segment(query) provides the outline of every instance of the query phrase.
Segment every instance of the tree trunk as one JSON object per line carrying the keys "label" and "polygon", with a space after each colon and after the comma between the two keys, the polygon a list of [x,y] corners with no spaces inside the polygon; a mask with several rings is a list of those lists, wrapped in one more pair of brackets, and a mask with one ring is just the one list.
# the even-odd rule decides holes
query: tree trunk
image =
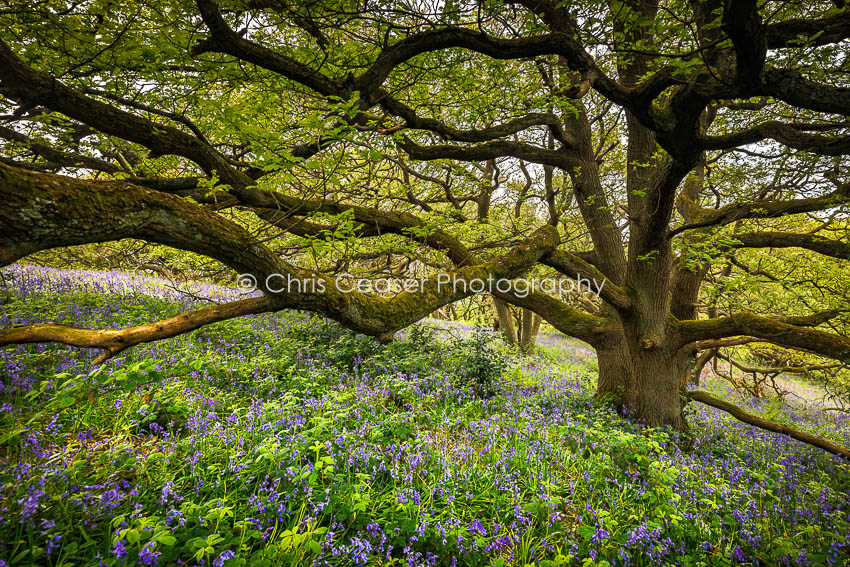
{"label": "tree trunk", "polygon": [[626,404],[626,392],[633,374],[633,363],[625,347],[624,336],[620,335],[603,346],[597,347],[598,375],[596,397],[601,400],[608,401],[621,410]]}
{"label": "tree trunk", "polygon": [[678,430],[684,430],[688,427],[683,415],[683,403],[680,396],[681,385],[686,381],[694,362],[685,350],[673,350],[672,341],[664,337],[657,337],[651,343],[645,339],[640,339],[639,326],[633,322],[625,322],[622,334],[597,347],[599,377],[596,397],[614,403],[619,412],[634,418],[651,427],[668,426]]}
{"label": "tree trunk", "polygon": [[534,344],[536,344],[536,340],[539,334],[540,326],[542,322],[542,317],[537,314],[532,312],[533,314],[533,321],[532,325],[531,334],[534,340]]}
{"label": "tree trunk", "polygon": [[683,414],[683,402],[680,395],[681,383],[686,380],[692,365],[692,360],[682,353],[672,353],[663,345],[657,348],[636,352],[633,358],[635,362],[632,377],[626,393],[626,407],[633,412],[636,419],[650,427],[668,426],[677,430],[686,430],[688,427]]}
{"label": "tree trunk", "polygon": [[494,297],[493,300],[499,321],[499,325],[500,329],[504,334],[507,340],[512,344],[517,344],[517,336],[512,316],[508,304],[501,300]]}
{"label": "tree trunk", "polygon": [[597,349],[599,376],[596,398],[610,401],[624,414],[630,416],[651,427],[669,426],[678,430],[688,429],[682,411],[683,407],[680,395],[680,386],[687,378],[693,362],[683,353],[672,353],[663,346],[647,350],[632,342],[627,348],[625,337],[622,342]]}
{"label": "tree trunk", "polygon": [[523,308],[521,311],[521,327],[518,342],[521,351],[526,354],[533,354],[536,344],[536,340],[540,322],[540,317],[529,309]]}

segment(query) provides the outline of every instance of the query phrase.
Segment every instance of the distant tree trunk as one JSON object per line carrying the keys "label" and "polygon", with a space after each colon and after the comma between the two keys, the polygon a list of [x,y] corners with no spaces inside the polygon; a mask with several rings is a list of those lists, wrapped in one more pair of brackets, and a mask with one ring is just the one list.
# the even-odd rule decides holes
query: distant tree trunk
{"label": "distant tree trunk", "polygon": [[494,304],[497,314],[497,330],[503,332],[507,341],[518,346],[523,353],[531,355],[534,351],[541,321],[540,316],[528,308],[520,308],[516,323],[510,305],[499,299],[494,297]]}
{"label": "distant tree trunk", "polygon": [[521,319],[520,332],[518,339],[518,343],[521,351],[526,354],[532,354],[535,348],[537,335],[540,323],[540,317],[531,310],[523,308],[520,315]]}
{"label": "distant tree trunk", "polygon": [[505,336],[507,341],[512,344],[517,344],[517,336],[512,316],[508,304],[501,300],[494,297],[493,300],[494,306],[496,310],[500,329]]}
{"label": "distant tree trunk", "polygon": [[534,319],[533,319],[531,336],[534,337],[535,343],[537,338],[539,334],[540,327],[542,322],[542,317],[535,313]]}
{"label": "distant tree trunk", "polygon": [[447,306],[448,316],[448,320],[452,321],[456,321],[458,318],[457,312],[454,304],[450,304]]}

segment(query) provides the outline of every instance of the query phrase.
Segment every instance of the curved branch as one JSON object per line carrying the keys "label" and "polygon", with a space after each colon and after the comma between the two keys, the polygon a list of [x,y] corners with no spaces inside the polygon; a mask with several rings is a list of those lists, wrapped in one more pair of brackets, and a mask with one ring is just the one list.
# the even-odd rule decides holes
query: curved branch
{"label": "curved branch", "polygon": [[448,125],[433,118],[421,117],[409,106],[387,95],[382,89],[379,94],[379,104],[390,113],[403,119],[407,128],[424,130],[436,133],[448,140],[463,142],[483,142],[512,135],[533,126],[546,126],[559,133],[558,138],[566,143],[567,138],[560,128],[560,123],[554,115],[547,113],[531,113],[492,127],[462,130]]}
{"label": "curved branch", "polygon": [[[258,196],[251,192],[252,201],[249,205],[256,214],[268,222],[288,232],[302,231],[305,236],[309,231],[322,230],[316,225],[300,224],[292,220],[293,216],[299,217],[316,213],[323,213],[332,215],[349,214],[357,224],[358,236],[372,236],[382,234],[395,234],[416,240],[420,238],[424,244],[436,250],[443,251],[456,266],[476,265],[478,261],[460,240],[438,228],[429,227],[422,219],[410,213],[398,211],[387,211],[355,205],[316,200],[305,200],[279,193],[269,192],[261,192]],[[262,206],[257,206],[257,199],[263,199]],[[248,192],[239,194],[246,197]]]}
{"label": "curved branch", "polygon": [[[228,197],[235,193],[241,197],[237,204],[247,206],[262,218],[284,230],[312,235],[320,233],[327,228],[295,219],[316,212],[336,215],[348,213],[357,224],[361,236],[391,233],[413,238],[434,249],[444,252],[454,265],[460,267],[476,265],[482,263],[460,240],[440,229],[427,226],[423,220],[411,213],[379,210],[361,206],[315,200],[305,200],[279,193],[249,189],[222,195]],[[497,294],[496,296],[512,304],[535,311],[559,330],[594,345],[606,340],[612,330],[611,321],[606,318],[589,314],[539,292],[531,293],[522,298],[515,293]],[[580,257],[580,253],[575,257],[582,267],[590,266],[582,274],[596,274],[598,282],[606,279],[596,268]],[[622,304],[626,301],[615,288],[611,300]],[[555,254],[555,262],[562,258],[553,251],[540,256],[548,258]],[[201,201],[204,197],[192,192],[193,196]],[[607,294],[608,280],[601,291]],[[553,234],[557,237],[557,231],[550,227]]]}
{"label": "curved branch", "polygon": [[569,336],[575,337],[590,344],[596,348],[606,343],[617,330],[616,325],[613,320],[607,317],[589,313],[571,306],[544,293],[534,292],[527,295],[514,293],[501,293],[494,289],[493,295],[499,299],[518,307],[529,309],[551,324],[556,329]]}
{"label": "curved branch", "polygon": [[116,173],[123,170],[119,166],[104,160],[87,156],[82,154],[65,152],[58,150],[37,141],[24,134],[0,125],[0,138],[19,143],[50,163],[63,167],[84,167],[92,170],[110,173]]}
{"label": "curved branch", "polygon": [[738,346],[746,344],[750,344],[756,342],[764,342],[760,339],[755,337],[742,336],[738,337],[723,339],[718,339],[700,340],[691,344],[699,350],[704,350],[709,351],[727,347]]}
{"label": "curved branch", "polygon": [[717,150],[734,148],[758,142],[767,139],[771,139],[791,148],[823,155],[845,155],[850,154],[850,136],[825,136],[806,133],[805,130],[822,130],[846,127],[848,124],[790,124],[777,121],[768,121],[750,128],[727,135],[721,136],[708,136],[700,139],[700,143],[703,149],[710,150]]}
{"label": "curved branch", "polygon": [[777,345],[806,351],[845,362],[850,361],[850,338],[806,327],[818,325],[838,315],[839,311],[830,311],[807,316],[776,319],[747,312],[743,312],[726,317],[687,321],[677,321],[675,324],[678,330],[680,348],[691,343],[744,335]]}
{"label": "curved branch", "polygon": [[[327,225],[315,223],[283,214],[279,211],[264,209],[250,209],[258,216],[270,224],[292,235],[330,241],[334,239],[342,225]],[[358,237],[367,237],[378,236],[382,233],[373,226],[356,223],[351,226],[351,232]]]}
{"label": "curved branch", "polygon": [[222,217],[178,197],[143,188],[123,181],[103,182],[87,181],[59,175],[30,172],[0,164],[0,197],[5,205],[0,209],[0,265],[7,265],[36,251],[56,247],[130,238],[137,238],[194,252],[218,259],[235,270],[267,275],[278,271],[280,267],[275,255],[259,243],[244,229]]}
{"label": "curved branch", "polygon": [[413,159],[427,161],[442,159],[454,159],[466,161],[484,161],[500,157],[509,156],[526,161],[546,165],[565,168],[569,165],[563,152],[543,148],[522,142],[508,141],[494,141],[468,146],[443,145],[443,144],[424,146],[420,145],[405,137],[403,142],[399,142],[398,146]]}
{"label": "curved branch", "polygon": [[225,53],[279,74],[303,85],[325,96],[336,96],[348,100],[353,92],[360,92],[362,111],[380,102],[385,106],[401,103],[387,100],[388,94],[380,87],[394,68],[419,54],[452,48],[461,48],[501,60],[514,60],[546,55],[560,55],[571,69],[582,76],[581,87],[567,95],[580,97],[591,87],[608,99],[632,111],[647,127],[657,130],[665,130],[665,124],[650,108],[652,101],[669,86],[676,83],[669,69],[663,68],[634,89],[627,89],[605,74],[592,57],[569,32],[555,31],[544,35],[506,39],[490,36],[479,31],[458,27],[449,27],[423,31],[409,36],[383,50],[365,72],[356,77],[340,78],[330,77],[290,57],[243,38],[228,26],[212,0],[195,0],[212,36],[193,47],[192,55],[210,51]]}
{"label": "curved branch", "polygon": [[599,297],[616,308],[622,310],[628,310],[632,304],[630,298],[625,290],[609,281],[605,277],[596,267],[576,255],[566,252],[556,250],[542,258],[542,263],[553,268],[562,274],[575,279],[579,277],[587,279],[591,279],[602,282],[603,286],[600,290]]}
{"label": "curved branch", "polygon": [[196,0],[201,16],[212,36],[203,40],[194,46],[190,53],[194,56],[209,52],[218,52],[232,55],[238,58],[279,74],[303,85],[325,96],[339,96],[342,84],[294,59],[244,39],[230,28],[221,15],[214,2],[210,0]]}
{"label": "curved branch", "polygon": [[731,357],[718,352],[716,355],[718,358],[727,362],[732,366],[743,372],[750,374],[763,374],[767,375],[788,374],[806,374],[810,372],[821,370],[831,370],[841,368],[843,364],[839,363],[820,365],[791,365],[760,367],[750,366],[738,361]]}
{"label": "curved branch", "polygon": [[844,184],[835,191],[826,195],[819,197],[785,200],[754,201],[749,203],[734,203],[714,210],[708,209],[698,209],[689,213],[699,220],[677,227],[668,234],[672,237],[685,231],[712,226],[726,225],[741,219],[750,218],[771,218],[794,214],[830,209],[850,202],[850,184]]}
{"label": "curved branch", "polygon": [[766,430],[782,434],[837,455],[850,459],[850,450],[840,445],[807,432],[796,429],[787,425],[768,420],[752,414],[733,404],[717,398],[703,391],[687,391],[683,394],[690,399],[716,408],[728,413],[740,421]]}
{"label": "curved branch", "polygon": [[[436,250],[443,251],[456,266],[472,266],[481,262],[461,241],[441,230],[427,227],[423,221],[411,213],[382,211],[359,206],[354,206],[315,201],[303,201],[277,194],[270,194],[277,196],[281,205],[279,209],[253,210],[265,220],[276,220],[275,225],[286,230],[294,226],[294,232],[319,232],[324,228],[311,224],[301,226],[300,222],[285,215],[290,214],[297,216],[313,212],[336,214],[348,211],[359,224],[360,236],[384,233],[391,233],[411,237],[411,229],[421,228],[428,229],[421,237],[423,244]],[[533,310],[560,331],[594,345],[605,340],[612,330],[611,323],[608,319],[579,310],[540,292],[534,292],[522,297],[514,293],[501,293],[494,291],[493,295],[511,304]],[[612,285],[599,270],[578,256],[555,250],[542,256],[542,262],[560,271],[566,269],[565,275],[573,276],[579,273],[584,277],[594,278],[604,283],[599,296],[613,304],[624,306],[629,301],[622,289]]]}
{"label": "curved branch", "polygon": [[763,29],[768,49],[776,49],[805,46],[821,46],[839,42],[850,37],[850,12],[844,11],[819,19],[796,18],[770,24]]}
{"label": "curved branch", "polygon": [[572,69],[593,77],[593,86],[604,96],[623,102],[629,102],[628,92],[602,72],[581,45],[568,34],[557,32],[539,36],[510,39],[492,37],[475,30],[458,27],[449,27],[425,31],[414,34],[384,49],[366,71],[357,77],[344,80],[331,78],[289,57],[242,38],[228,26],[212,0],[195,0],[212,37],[199,43],[193,50],[193,54],[211,51],[226,53],[280,74],[325,95],[339,95],[343,89],[350,93],[358,90],[367,101],[382,84],[394,68],[419,54],[452,48],[464,48],[497,59],[519,59],[555,53],[564,57]]}
{"label": "curved branch", "polygon": [[99,96],[142,111],[161,116],[182,124],[188,128],[198,139],[209,145],[209,142],[201,130],[187,116],[177,113],[164,111],[136,101],[124,98],[102,90],[89,87],[85,87],[80,90],[86,94]]}
{"label": "curved branch", "polygon": [[135,345],[170,338],[213,323],[245,315],[265,312],[273,310],[273,303],[265,297],[254,297],[246,299],[205,308],[192,312],[184,313],[166,320],[119,330],[111,329],[93,330],[54,324],[37,324],[0,330],[0,345],[53,342],[84,348],[92,348],[104,350],[103,354],[94,360],[94,364],[100,364],[124,350]]}
{"label": "curved branch", "polygon": [[774,232],[758,232],[754,233],[735,234],[734,238],[737,242],[730,245],[734,248],[786,248],[793,247],[807,249],[823,255],[841,259],[850,260],[850,242],[830,239],[815,235],[805,234]]}
{"label": "curved branch", "polygon": [[231,166],[225,157],[209,145],[194,136],[172,126],[155,123],[82,94],[49,75],[34,69],[18,58],[4,42],[0,39],[0,85],[4,93],[19,101],[34,105],[42,105],[81,122],[106,134],[137,143],[149,149],[152,155],[178,155],[191,160],[209,174],[216,171],[225,183],[240,185],[253,184],[251,179]]}
{"label": "curved branch", "polygon": [[772,96],[798,108],[804,108],[829,114],[837,114],[850,115],[850,88],[842,87],[836,87],[807,79],[799,71],[788,69],[773,69],[765,72],[764,79],[760,94]]}
{"label": "curved branch", "polygon": [[[346,211],[351,212],[354,219],[360,223],[358,230],[361,236],[384,233],[391,233],[411,237],[410,229],[429,228],[422,237],[422,243],[436,250],[443,251],[456,266],[468,266],[479,264],[480,260],[464,245],[457,239],[441,230],[427,227],[421,219],[409,213],[398,213],[370,209],[365,207],[344,205],[315,201],[303,201],[278,195],[281,199],[282,207],[278,210],[268,209],[256,212],[266,220],[278,219],[275,225],[286,230],[294,225],[294,232],[319,232],[323,229],[312,224],[303,226],[299,221],[287,217],[283,213],[299,215],[314,211],[336,214]],[[604,341],[613,330],[611,320],[584,312],[540,292],[534,292],[522,297],[515,292],[503,293],[494,290],[493,295],[511,304],[533,310],[560,331],[594,345]],[[542,262],[561,271],[566,270],[565,275],[572,276],[578,273],[585,277],[595,278],[604,283],[599,296],[607,301],[623,306],[629,301],[622,289],[612,285],[598,269],[576,255],[555,250],[542,256]],[[284,208],[286,203],[293,206],[289,209]]]}

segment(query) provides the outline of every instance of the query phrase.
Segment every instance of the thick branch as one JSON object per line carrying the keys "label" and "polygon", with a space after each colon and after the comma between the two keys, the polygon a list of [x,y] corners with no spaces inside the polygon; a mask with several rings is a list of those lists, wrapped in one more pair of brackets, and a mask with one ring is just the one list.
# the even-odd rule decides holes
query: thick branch
{"label": "thick branch", "polygon": [[486,128],[462,130],[451,126],[432,118],[422,117],[416,114],[415,110],[381,91],[378,96],[380,105],[394,115],[404,119],[406,127],[414,129],[425,130],[436,133],[448,140],[463,142],[483,142],[512,135],[534,126],[546,126],[558,132],[561,140],[566,141],[566,137],[560,130],[560,123],[554,115],[546,113],[531,113],[498,125]]}
{"label": "thick branch", "polygon": [[[35,251],[53,247],[107,241],[133,237],[199,253],[219,260],[237,271],[253,275],[275,310],[295,308],[321,313],[359,332],[379,336],[403,328],[442,306],[477,293],[469,283],[474,280],[491,281],[516,278],[534,266],[542,256],[554,250],[559,241],[557,230],[547,224],[502,255],[483,263],[465,266],[453,272],[424,279],[417,290],[403,292],[389,299],[342,289],[327,275],[297,267],[279,259],[241,227],[189,201],[122,182],[97,183],[55,175],[26,172],[0,164],[0,196],[6,205],[0,211],[0,262],[5,265]],[[283,289],[288,281],[300,282],[298,287]]]}
{"label": "thick branch", "polygon": [[803,108],[831,114],[837,114],[850,115],[850,88],[842,87],[836,87],[807,79],[799,71],[788,69],[772,69],[765,72],[763,83],[760,94],[772,96],[798,108]]}
{"label": "thick branch", "polygon": [[555,328],[569,336],[575,337],[588,343],[597,348],[606,343],[617,330],[615,323],[607,317],[588,313],[579,309],[572,307],[561,301],[541,292],[534,292],[527,295],[514,293],[501,293],[496,290],[492,293],[497,298],[516,306],[530,310],[539,315]]}
{"label": "thick branch", "polygon": [[36,251],[50,248],[130,238],[137,238],[194,252],[218,259],[239,272],[269,274],[278,271],[278,260],[272,252],[257,242],[248,232],[226,219],[178,197],[143,188],[123,181],[105,182],[88,181],[57,175],[29,172],[0,164],[0,197],[5,205],[0,209],[0,265],[7,265]]}
{"label": "thick branch", "polygon": [[703,148],[709,150],[717,150],[734,148],[758,142],[767,139],[772,139],[788,147],[823,155],[845,155],[850,154],[850,136],[827,136],[808,133],[804,130],[821,130],[832,129],[846,126],[846,124],[790,124],[777,121],[769,121],[728,135],[704,137],[700,139],[700,143]]}
{"label": "thick branch", "polygon": [[820,46],[839,42],[850,37],[850,12],[844,11],[819,19],[796,18],[770,24],[763,29],[768,49],[774,49],[805,46]]}
{"label": "thick branch", "polygon": [[38,324],[0,330],[0,345],[53,342],[84,348],[94,348],[106,351],[95,360],[93,364],[100,364],[127,348],[143,343],[156,341],[173,337],[213,323],[245,315],[266,312],[272,310],[274,304],[265,297],[255,297],[205,308],[193,312],[183,313],[175,317],[154,323],[141,325],[121,330],[108,329],[100,330],[93,330],[53,324]]}
{"label": "thick branch", "polygon": [[408,139],[398,145],[413,159],[427,161],[441,159],[453,159],[467,161],[483,161],[505,156],[511,156],[529,162],[558,167],[567,167],[566,157],[563,152],[543,148],[522,142],[506,141],[494,141],[471,146],[439,145],[421,146]]}
{"label": "thick branch", "polygon": [[[254,211],[267,220],[275,220],[274,225],[287,230],[294,225],[294,232],[302,231],[316,233],[322,229],[314,225],[302,226],[298,221],[286,216],[290,214],[298,216],[314,212],[339,214],[347,210],[359,224],[360,236],[391,233],[411,237],[411,229],[427,228],[423,221],[411,213],[383,211],[363,207],[316,201],[303,201],[278,194],[270,194],[277,197],[280,206],[278,210],[264,209]],[[522,307],[532,309],[560,331],[595,345],[604,340],[611,331],[611,322],[604,318],[581,311],[543,293],[535,292],[523,297],[511,292],[501,294],[497,291],[493,294],[507,302]],[[569,270],[565,274],[572,277],[579,273],[586,278],[595,278],[603,286],[599,297],[624,306],[628,300],[623,291],[615,286],[593,266],[575,255],[558,251],[543,255],[543,262],[557,269]],[[479,259],[458,239],[439,229],[429,228],[422,237],[422,243],[436,250],[443,251],[456,266],[472,266],[480,263]]]}
{"label": "thick branch", "polygon": [[752,313],[744,312],[725,317],[677,322],[681,346],[696,342],[745,335],[758,338],[764,341],[781,346],[803,350],[845,362],[850,361],[850,338],[831,333],[804,327],[822,323],[836,316],[837,310],[803,317],[789,317],[783,320],[762,316]]}
{"label": "thick branch", "polygon": [[819,197],[785,200],[755,201],[748,203],[735,203],[713,210],[708,209],[696,210],[690,213],[700,220],[677,227],[670,232],[670,236],[674,236],[684,231],[711,226],[726,225],[741,219],[750,218],[773,218],[792,214],[796,214],[829,209],[850,202],[850,184],[844,184],[835,191],[826,195]]}
{"label": "thick branch", "polygon": [[734,238],[737,242],[732,247],[759,248],[786,248],[793,247],[807,249],[823,255],[841,259],[850,260],[850,242],[835,240],[816,235],[775,232],[759,232],[753,233],[735,234]]}
{"label": "thick branch", "polygon": [[736,82],[743,92],[753,91],[761,83],[767,50],[760,17],[758,11],[758,0],[727,0],[722,19],[722,28],[732,40],[736,56]]}
{"label": "thick branch", "polygon": [[574,254],[557,250],[542,258],[542,263],[555,269],[562,274],[574,279],[578,277],[595,280],[600,283],[604,282],[599,297],[616,308],[622,310],[627,310],[631,305],[631,300],[624,289],[607,280],[604,275],[594,266]]}

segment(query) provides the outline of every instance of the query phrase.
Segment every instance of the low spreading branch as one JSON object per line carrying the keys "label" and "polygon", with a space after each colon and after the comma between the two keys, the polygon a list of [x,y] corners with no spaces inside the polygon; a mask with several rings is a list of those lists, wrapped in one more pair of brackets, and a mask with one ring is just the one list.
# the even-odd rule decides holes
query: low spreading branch
{"label": "low spreading branch", "polygon": [[731,403],[717,398],[703,391],[687,391],[683,394],[688,398],[721,410],[731,415],[740,421],[762,429],[786,435],[797,440],[845,458],[850,459],[850,450],[842,446],[828,440],[798,429],[754,415]]}
{"label": "low spreading branch", "polygon": [[143,343],[152,342],[173,337],[213,323],[246,315],[266,312],[273,309],[274,304],[265,297],[254,297],[246,299],[210,307],[186,313],[161,321],[120,330],[110,329],[94,330],[55,324],[38,324],[4,329],[0,329],[0,345],[54,342],[84,348],[101,349],[105,352],[93,361],[96,366],[128,348]]}
{"label": "low spreading branch", "polygon": [[[266,293],[275,310],[300,309],[324,314],[361,333],[382,336],[409,325],[444,305],[474,294],[473,286],[464,284],[475,280],[494,281],[519,277],[558,245],[559,235],[554,227],[545,225],[501,255],[484,262],[465,263],[447,276],[451,284],[440,283],[440,275],[425,278],[416,291],[406,291],[388,298],[341,290],[334,279],[323,273],[298,267],[282,260],[243,228],[215,213],[181,198],[147,189],[125,182],[95,182],[57,175],[28,172],[0,164],[0,196],[8,206],[0,210],[0,265],[7,265],[33,252],[60,246],[110,241],[128,237],[136,238],[202,254],[220,261],[238,272],[252,274],[261,292]],[[309,287],[303,283],[292,290],[272,289],[282,281],[312,282]]]}

